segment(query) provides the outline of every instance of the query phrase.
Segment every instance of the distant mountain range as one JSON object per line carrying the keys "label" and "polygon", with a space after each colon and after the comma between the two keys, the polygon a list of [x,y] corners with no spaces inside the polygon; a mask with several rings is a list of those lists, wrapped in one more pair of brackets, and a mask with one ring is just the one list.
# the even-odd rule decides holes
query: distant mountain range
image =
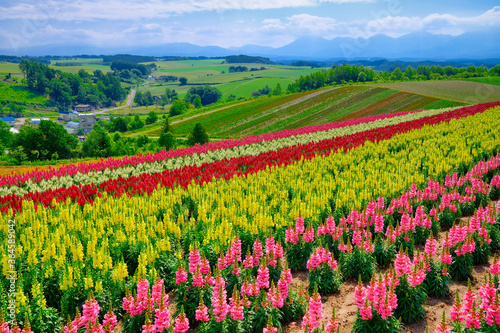
{"label": "distant mountain range", "polygon": [[49,45],[41,47],[31,47],[14,50],[0,49],[0,54],[24,56],[24,55],[37,56],[53,55],[68,56],[79,54],[108,54],[125,53],[152,56],[191,56],[220,57],[237,54],[267,57],[275,61],[295,59],[322,61],[336,59],[370,59],[374,58],[424,60],[473,59],[500,58],[500,31],[493,31],[489,33],[466,33],[458,36],[438,35],[427,33],[411,33],[398,38],[394,38],[384,35],[376,35],[367,39],[339,37],[329,40],[319,37],[302,37],[287,45],[277,48],[253,45],[247,45],[240,47],[223,48],[216,46],[200,46],[187,43],[173,43],[154,46],[131,48],[98,48],[88,45]]}

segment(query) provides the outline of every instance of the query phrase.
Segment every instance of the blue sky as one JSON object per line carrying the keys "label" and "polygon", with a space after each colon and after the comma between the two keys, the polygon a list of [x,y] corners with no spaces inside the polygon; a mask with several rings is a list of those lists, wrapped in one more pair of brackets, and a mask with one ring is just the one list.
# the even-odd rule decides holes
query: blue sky
{"label": "blue sky", "polygon": [[23,1],[3,0],[0,4],[0,49],[14,49],[29,46],[60,44],[84,44],[99,47],[114,46],[149,46],[174,42],[186,42],[204,46],[211,45],[227,47],[249,44],[277,47],[285,45],[303,36],[317,36],[329,39],[337,37],[369,37],[375,34],[384,34],[394,37],[417,31],[422,31],[438,34],[457,35],[468,32],[483,32],[500,31],[500,5],[498,0],[467,1],[463,0],[267,0],[93,0],[55,0],[41,1],[27,0]]}

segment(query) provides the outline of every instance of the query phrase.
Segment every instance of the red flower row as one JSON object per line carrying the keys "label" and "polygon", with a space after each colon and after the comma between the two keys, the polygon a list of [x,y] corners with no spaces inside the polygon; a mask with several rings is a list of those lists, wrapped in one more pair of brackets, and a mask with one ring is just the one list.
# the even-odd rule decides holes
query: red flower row
{"label": "red flower row", "polygon": [[246,145],[263,141],[267,141],[316,132],[325,131],[336,128],[351,126],[383,119],[395,117],[419,111],[411,111],[365,117],[341,122],[337,122],[286,130],[274,133],[270,133],[250,136],[235,140],[230,139],[212,142],[200,146],[198,145],[191,147],[174,150],[164,151],[160,151],[159,153],[143,155],[140,153],[136,155],[117,159],[113,158],[103,159],[99,162],[81,164],[79,165],[69,164],[57,169],[40,170],[18,175],[12,175],[0,177],[0,187],[7,186],[19,185],[28,181],[39,182],[42,180],[51,178],[77,174],[101,171],[107,169],[114,169],[131,165],[136,165],[146,163],[151,163],[177,157],[204,153],[210,151],[225,149],[229,149],[237,146]]}
{"label": "red flower row", "polygon": [[95,197],[105,192],[117,197],[125,193],[132,195],[149,195],[159,186],[172,188],[177,186],[186,187],[193,182],[200,185],[220,178],[227,180],[235,176],[240,176],[257,172],[273,166],[284,166],[303,159],[307,160],[319,155],[325,156],[342,149],[346,150],[363,145],[367,141],[376,142],[390,138],[395,134],[408,132],[422,127],[469,116],[479,113],[500,104],[496,102],[471,106],[416,120],[367,131],[307,144],[299,144],[260,154],[256,156],[245,156],[197,165],[187,166],[173,170],[166,170],[160,173],[151,174],[145,173],[141,175],[125,178],[111,179],[97,186],[93,184],[54,189],[38,193],[28,193],[21,197],[14,195],[0,197],[0,211],[5,214],[11,207],[15,213],[22,210],[22,202],[27,200],[49,207],[54,199],[58,202],[64,202],[69,198],[81,205],[88,203],[92,204]]}

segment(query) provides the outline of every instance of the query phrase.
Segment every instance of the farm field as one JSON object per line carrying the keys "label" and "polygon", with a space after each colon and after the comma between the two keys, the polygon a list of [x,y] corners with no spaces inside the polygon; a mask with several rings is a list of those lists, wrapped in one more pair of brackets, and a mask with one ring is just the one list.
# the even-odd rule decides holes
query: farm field
{"label": "farm field", "polygon": [[[458,325],[452,305],[463,307],[462,326],[472,318],[480,325],[489,325],[487,314],[496,310],[500,264],[493,255],[500,251],[500,116],[500,102],[456,108],[384,114],[216,142],[173,151],[103,160],[0,177],[2,271],[0,279],[3,290],[13,289],[9,273],[15,271],[21,277],[16,285],[17,322],[28,320],[33,331],[88,328],[90,322],[123,332],[140,332],[142,328],[190,327],[195,332],[246,330],[259,333],[265,328],[282,327],[284,332],[301,332],[325,326],[328,331],[340,324],[338,332],[349,332],[378,325],[400,332],[434,331],[444,311],[446,326]],[[359,91],[369,98],[387,98],[399,93],[376,87]],[[4,297],[1,304],[6,321],[9,314]],[[9,239],[16,239],[14,250],[9,245]],[[461,305],[455,304],[455,290]],[[467,278],[474,279],[468,290]],[[9,253],[16,259],[9,263]],[[484,281],[489,272],[492,280]],[[313,97],[321,98],[322,90]]]}
{"label": "farm field", "polygon": [[465,79],[468,81],[477,82],[481,83],[490,84],[498,86],[500,86],[500,76],[497,76],[493,77],[489,77],[477,78],[473,78]]}
{"label": "farm field", "polygon": [[[213,85],[221,91],[226,96],[233,94],[238,98],[242,97],[247,98],[251,97],[251,93],[268,85],[272,90],[279,82],[285,91],[287,86],[302,75],[307,75],[322,69],[318,68],[313,69],[309,68],[253,63],[230,64],[224,63],[222,59],[207,59],[202,60],[162,61],[155,62],[159,68],[151,74],[158,77],[162,75],[182,76],[188,78],[188,85],[180,87],[178,83],[166,83],[152,82],[138,88],[143,92],[150,90],[153,95],[160,95],[164,93],[166,88],[174,89],[183,97],[191,85],[202,85],[206,84]],[[246,66],[248,69],[265,67],[265,70],[229,73],[229,66]]]}
{"label": "farm field", "polygon": [[411,110],[457,106],[464,105],[461,103],[408,93],[402,93],[398,91],[384,88],[377,88],[371,85],[358,85],[332,88],[271,99],[229,108],[184,121],[173,125],[174,131],[179,134],[188,135],[195,123],[200,122],[213,137],[239,137],[247,135],[271,132],[311,125],[316,125],[338,120],[350,119],[373,114],[380,114]]}
{"label": "farm field", "polygon": [[450,100],[468,104],[482,103],[500,100],[500,87],[484,83],[478,82],[459,80],[450,80],[448,81],[422,81],[408,82],[388,83],[378,84],[378,86],[389,88],[432,97],[437,98]]}
{"label": "farm field", "polygon": [[10,102],[33,103],[42,104],[48,102],[48,99],[38,94],[36,94],[30,91],[25,87],[21,85],[12,84],[0,82],[0,101]]}
{"label": "farm field", "polygon": [[10,73],[14,76],[22,76],[22,72],[21,72],[17,63],[4,62],[0,62],[0,75],[2,75],[4,76],[9,74]]}

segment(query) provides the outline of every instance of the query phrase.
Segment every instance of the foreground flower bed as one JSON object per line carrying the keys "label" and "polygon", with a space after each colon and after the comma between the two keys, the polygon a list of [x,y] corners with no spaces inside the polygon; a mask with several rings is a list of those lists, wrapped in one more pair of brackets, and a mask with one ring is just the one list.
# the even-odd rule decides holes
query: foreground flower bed
{"label": "foreground flower bed", "polygon": [[[363,281],[358,289],[359,317],[353,329],[360,332],[374,320],[382,327],[400,328],[399,317],[405,322],[422,317],[423,306],[428,296],[445,297],[449,279],[467,279],[468,266],[487,261],[499,245],[498,206],[486,208],[489,200],[497,200],[500,195],[498,121],[499,108],[465,118],[409,131],[375,143],[368,142],[349,151],[305,159],[287,166],[274,166],[246,176],[221,179],[200,185],[193,183],[173,189],[158,188],[147,197],[123,196],[113,198],[104,194],[90,205],[79,206],[68,201],[35,208],[32,202],[25,202],[22,211],[16,214],[16,269],[18,273],[18,322],[23,323],[27,314],[33,330],[43,331],[42,325],[68,325],[66,317],[77,318],[76,307],[87,318],[94,318],[98,304],[99,323],[103,326],[106,312],[110,322],[115,314],[127,332],[139,332],[157,324],[156,309],[160,310],[158,326],[169,324],[179,331],[199,325],[197,330],[259,331],[276,329],[291,321],[300,321],[306,331],[320,330],[319,323],[331,318],[330,332],[336,328],[335,316],[322,313],[320,294],[336,292],[346,279]],[[301,290],[291,284],[289,271],[308,269],[309,287]],[[2,288],[8,287],[9,256],[2,257]],[[174,293],[169,301],[176,309],[165,310],[161,288]],[[441,228],[449,230],[449,236],[437,243],[433,237]],[[8,228],[2,227],[2,246],[8,255]],[[467,224],[452,224],[462,215],[472,216]],[[425,246],[425,253],[414,250],[418,245]],[[12,216],[3,213],[4,226]],[[414,310],[407,312],[406,304],[413,304]]]}

